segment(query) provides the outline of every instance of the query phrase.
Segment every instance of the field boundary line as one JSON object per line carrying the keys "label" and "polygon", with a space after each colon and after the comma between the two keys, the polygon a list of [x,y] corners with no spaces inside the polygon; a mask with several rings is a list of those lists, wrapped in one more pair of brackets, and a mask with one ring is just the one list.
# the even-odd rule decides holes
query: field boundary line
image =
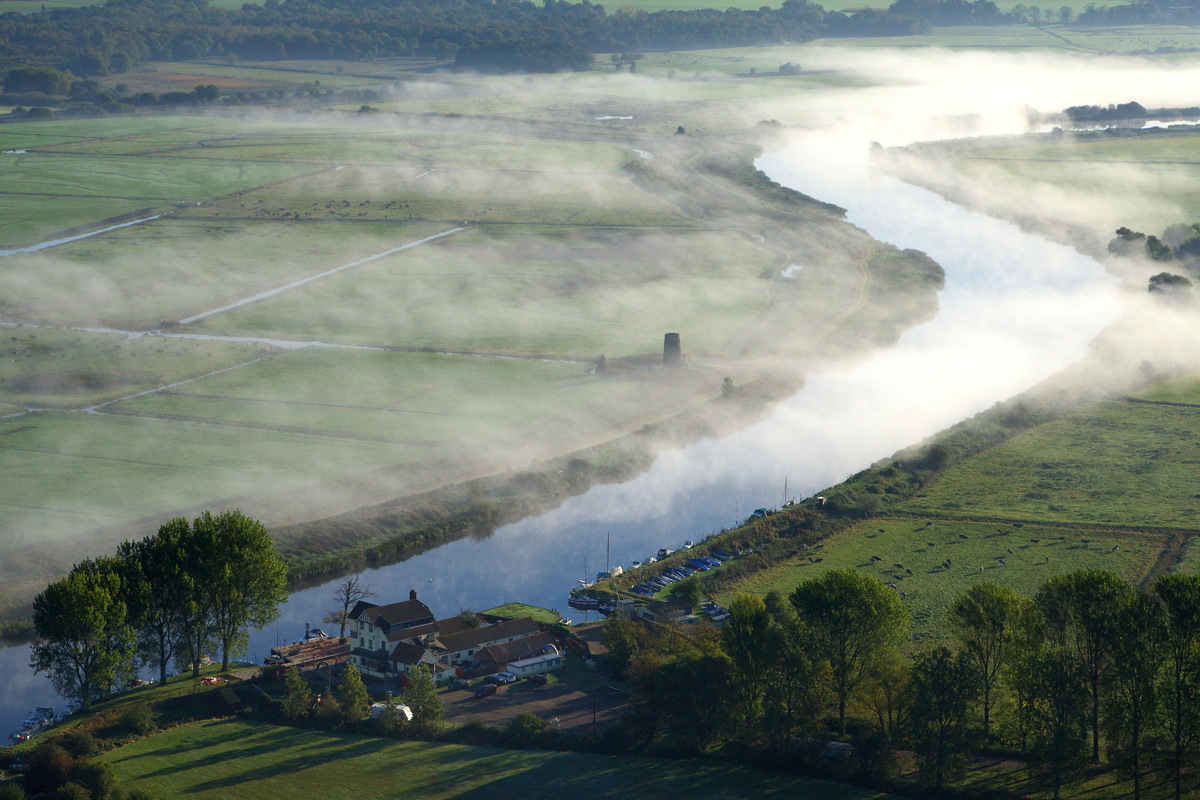
{"label": "field boundary line", "polygon": [[263,292],[222,307],[180,320],[179,324],[186,325],[212,315],[275,296],[284,292],[337,273],[414,247],[427,242],[451,235],[466,228],[461,226],[370,256],[280,287]]}
{"label": "field boundary line", "polygon": [[1137,525],[1123,525],[1111,523],[1097,523],[1045,520],[1027,518],[974,515],[950,514],[935,511],[922,512],[894,509],[890,509],[877,515],[876,519],[900,518],[905,519],[988,524],[1019,524],[1047,528],[1114,533],[1139,533],[1159,535],[1179,534],[1189,536],[1200,536],[1200,528],[1180,528],[1149,524]]}
{"label": "field boundary line", "polygon": [[166,385],[157,387],[127,396],[90,406],[82,410],[87,413],[100,413],[99,409],[117,403],[161,392],[189,383],[256,363],[277,355],[273,353],[211,372]]}
{"label": "field boundary line", "polygon": [[63,238],[50,240],[26,247],[4,250],[0,250],[0,258],[25,253],[30,253],[92,237],[115,230],[155,220],[161,218],[164,214],[158,214],[152,216],[106,227],[93,231]]}
{"label": "field boundary line", "polygon": [[1118,402],[1122,402],[1134,404],[1138,404],[1184,408],[1200,408],[1200,403],[1189,403],[1177,401],[1153,400],[1131,397],[1120,398]]}

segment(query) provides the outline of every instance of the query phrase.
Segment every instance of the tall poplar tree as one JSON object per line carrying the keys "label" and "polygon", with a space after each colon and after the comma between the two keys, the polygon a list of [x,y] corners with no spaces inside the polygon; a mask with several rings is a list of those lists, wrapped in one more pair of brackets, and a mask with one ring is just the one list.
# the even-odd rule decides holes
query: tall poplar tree
{"label": "tall poplar tree", "polygon": [[195,521],[194,528],[213,543],[209,566],[209,584],[213,621],[213,633],[222,651],[222,670],[228,670],[230,653],[242,651],[248,644],[247,626],[260,628],[279,616],[279,605],[287,599],[286,584],[286,566],[277,553],[269,535],[262,523],[231,510],[214,517],[207,512]]}
{"label": "tall poplar tree", "polygon": [[819,578],[802,583],[791,595],[791,601],[810,634],[818,656],[830,664],[833,691],[838,698],[839,728],[844,735],[847,702],[873,660],[893,650],[908,637],[909,615],[897,594],[877,579],[849,570],[834,570]]}

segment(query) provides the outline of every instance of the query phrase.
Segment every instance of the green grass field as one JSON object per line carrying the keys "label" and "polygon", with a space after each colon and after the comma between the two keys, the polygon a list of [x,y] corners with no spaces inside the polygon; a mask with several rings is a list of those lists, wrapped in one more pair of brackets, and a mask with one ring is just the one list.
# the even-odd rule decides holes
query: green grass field
{"label": "green grass field", "polygon": [[215,721],[183,725],[107,754],[120,778],[160,796],[208,798],[258,798],[302,793],[307,796],[377,798],[548,798],[576,792],[599,799],[660,795],[664,786],[681,795],[730,798],[819,798],[823,800],[861,800],[889,797],[881,793],[715,763],[637,759],[563,753],[515,751],[347,736],[233,721]]}
{"label": "green grass field", "polygon": [[945,636],[944,615],[952,600],[980,579],[994,580],[1029,596],[1050,576],[1080,569],[1110,569],[1137,586],[1170,568],[1193,572],[1200,568],[1200,526],[1197,522],[1200,487],[1196,482],[1200,431],[1200,375],[1192,373],[1158,383],[1128,400],[1097,403],[1021,433],[943,470],[923,491],[894,507],[906,516],[885,516],[860,523],[831,537],[826,542],[742,581],[733,591],[790,593],[798,584],[831,569],[857,569],[878,578],[904,594],[917,640]]}
{"label": "green grass field", "polygon": [[[925,519],[906,518],[875,518],[836,535],[821,545],[745,581],[737,590],[761,594],[774,590],[789,595],[799,583],[818,577],[827,570],[852,568],[895,586],[911,615],[915,640],[940,639],[945,635],[945,612],[956,597],[977,582],[985,579],[1006,585],[1030,597],[1048,577],[1078,569],[1111,569],[1136,584],[1147,576],[1165,547],[1166,537],[1147,534],[1061,529],[1024,524],[1018,529],[1010,523],[976,522],[939,519],[927,528]],[[942,567],[948,558],[952,565]]]}
{"label": "green grass field", "polygon": [[1116,138],[1100,134],[1086,134],[1053,142],[976,150],[961,155],[954,167],[963,178],[1003,201],[1018,206],[1020,197],[1041,197],[1048,213],[1064,221],[1109,232],[1122,225],[1158,233],[1173,223],[1200,220],[1200,195],[1194,190],[1200,173],[1200,131],[1185,127]]}

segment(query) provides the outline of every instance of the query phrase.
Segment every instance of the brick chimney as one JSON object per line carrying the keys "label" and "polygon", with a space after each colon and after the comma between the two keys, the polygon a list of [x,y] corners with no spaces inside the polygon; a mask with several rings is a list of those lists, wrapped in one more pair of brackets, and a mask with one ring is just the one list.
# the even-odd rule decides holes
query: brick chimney
{"label": "brick chimney", "polygon": [[414,601],[417,600],[417,593],[415,589],[410,589],[410,600]]}

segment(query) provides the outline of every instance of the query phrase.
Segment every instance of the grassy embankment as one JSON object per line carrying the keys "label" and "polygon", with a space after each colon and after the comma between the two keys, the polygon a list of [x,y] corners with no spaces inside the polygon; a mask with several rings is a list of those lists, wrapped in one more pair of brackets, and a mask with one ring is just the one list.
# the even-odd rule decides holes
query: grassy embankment
{"label": "grassy embankment", "polygon": [[[480,98],[480,81],[446,80],[441,89],[462,99],[467,117],[397,114],[292,118],[150,117],[5,125],[2,148],[32,151],[1,157],[0,202],[16,207],[35,194],[40,209],[12,217],[0,246],[25,246],[130,207],[164,214],[156,220],[50,249],[0,259],[0,322],[10,323],[0,398],[7,415],[32,407],[53,409],[0,420],[0,456],[9,479],[0,490],[0,545],[6,589],[0,607],[12,612],[76,559],[151,530],[167,516],[233,505],[268,522],[300,576],[336,569],[354,559],[386,559],[642,468],[659,447],[733,428],[797,385],[814,351],[837,355],[887,342],[932,311],[937,267],[873,241],[824,207],[770,187],[749,166],[758,141],[744,129],[760,112],[763,96],[737,81],[696,83],[713,96],[694,112],[716,111],[721,134],[678,137],[668,120],[684,103],[667,95],[639,99],[626,89],[650,83],[575,77],[534,88],[558,92],[556,106],[539,106],[538,119],[497,118]],[[457,227],[462,231],[319,278],[268,298],[182,324],[185,319]],[[669,374],[655,368],[664,331],[679,331],[694,368]],[[182,340],[61,329],[100,328],[269,339],[261,342]],[[751,388],[742,403],[715,403],[724,374]],[[618,104],[636,114],[637,125],[617,128],[594,118]],[[524,82],[496,78],[495,92],[532,93]],[[807,266],[799,280],[780,279],[778,270],[799,259]],[[302,350],[272,345],[280,339],[312,343]],[[601,353],[612,369],[587,373]],[[800,78],[781,90],[814,91]]]}
{"label": "grassy embankment", "polygon": [[[1084,568],[1109,569],[1141,587],[1169,569],[1196,569],[1197,497],[1194,468],[1200,457],[1195,409],[1200,407],[1200,378],[1192,373],[1153,385],[1128,397],[1086,404],[1062,414],[1036,407],[1036,397],[1024,398],[930,439],[948,445],[955,463],[913,481],[912,460],[921,450],[906,451],[823,493],[851,513],[823,544],[795,552],[722,588],[725,599],[735,591],[789,593],[798,584],[830,569],[855,568],[893,584],[904,593],[918,641],[945,637],[944,614],[952,599],[983,578],[1008,585],[1029,596],[1050,576]],[[873,518],[854,523],[854,510],[870,507]],[[1008,431],[1001,429],[1008,413]]]}
{"label": "grassy embankment", "polygon": [[778,775],[744,767],[688,761],[668,761],[567,753],[518,751],[358,737],[227,720],[187,724],[114,751],[107,756],[120,778],[162,796],[253,798],[299,793],[330,798],[349,791],[362,798],[555,797],[576,792],[592,797],[622,798],[661,794],[666,785],[672,794],[736,798],[883,798],[887,795],[830,783]]}
{"label": "grassy embankment", "polygon": [[882,163],[897,176],[933,190],[957,202],[1015,222],[1024,228],[1058,239],[1096,257],[1107,258],[1107,246],[1116,228],[1124,226],[1157,234],[1174,223],[1191,224],[1200,218],[1200,199],[1194,189],[1200,173],[1200,133],[1193,126],[1166,129],[1125,130],[983,138],[919,144],[887,151]]}

